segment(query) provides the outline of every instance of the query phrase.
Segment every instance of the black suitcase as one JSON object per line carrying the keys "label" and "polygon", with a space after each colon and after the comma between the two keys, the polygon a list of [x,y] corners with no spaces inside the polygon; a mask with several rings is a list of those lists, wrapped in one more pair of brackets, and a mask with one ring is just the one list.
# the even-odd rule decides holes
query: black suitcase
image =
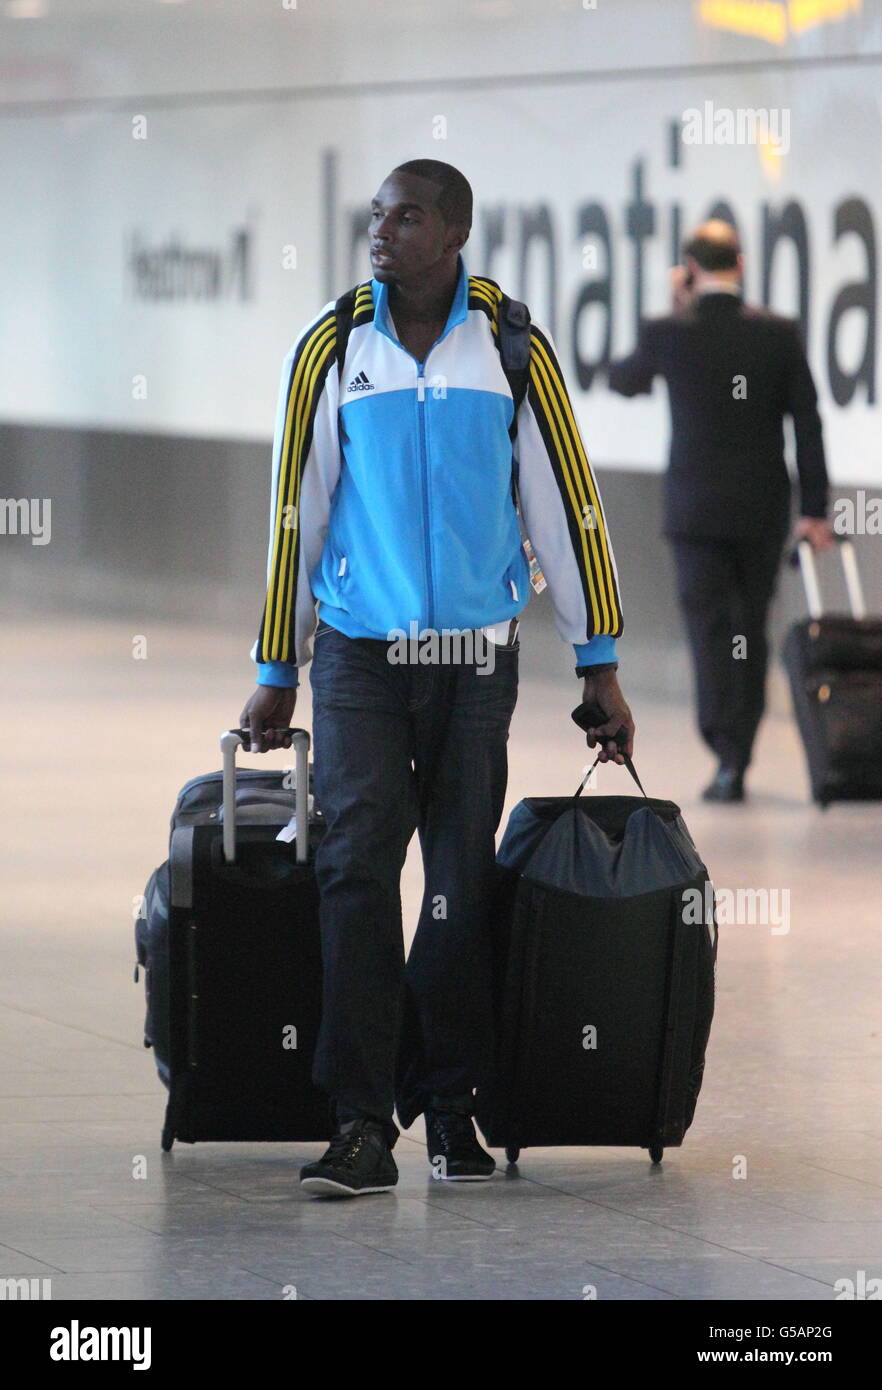
{"label": "black suitcase", "polygon": [[[328,1100],[311,1081],[312,1059],[320,1021],[322,980],[317,887],[314,875],[314,847],[323,830],[320,815],[309,816],[308,732],[292,729],[296,757],[295,788],[287,790],[283,771],[235,770],[236,750],[244,740],[242,730],[230,730],[221,737],[224,771],[194,779],[182,789],[172,820],[169,859],[150,878],[136,932],[138,959],[145,969],[147,1000],[146,1046],[153,1046],[159,1075],[170,1090],[161,1145],[166,1152],[178,1140],[320,1141],[330,1137],[332,1126]],[[276,838],[295,810],[297,834],[294,843]]]}
{"label": "black suitcase", "polygon": [[788,675],[796,720],[804,747],[813,798],[824,810],[834,800],[882,799],[882,618],[866,618],[863,596],[851,541],[842,541],[839,546],[852,614],[824,614],[811,546],[803,540],[794,557],[799,561],[810,617],[791,626],[783,642],[782,659]]}
{"label": "black suitcase", "polygon": [[528,1146],[633,1145],[648,1149],[653,1162],[660,1163],[665,1146],[680,1146],[695,1113],[713,1012],[717,936],[712,885],[675,803],[635,796],[579,796],[530,798],[513,810],[498,855],[498,891],[494,911],[496,1047],[493,1080],[477,1092],[476,1117],[490,1145],[504,1147],[510,1163]]}

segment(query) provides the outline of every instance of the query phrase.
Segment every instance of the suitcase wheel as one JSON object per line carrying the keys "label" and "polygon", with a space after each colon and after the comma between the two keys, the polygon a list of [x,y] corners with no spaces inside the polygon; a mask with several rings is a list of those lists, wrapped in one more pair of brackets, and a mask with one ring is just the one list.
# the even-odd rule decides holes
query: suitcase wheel
{"label": "suitcase wheel", "polygon": [[656,1144],[649,1147],[649,1154],[653,1165],[660,1165],[662,1161],[664,1150],[662,1145]]}
{"label": "suitcase wheel", "polygon": [[511,1146],[505,1148],[506,1161],[510,1164],[516,1164],[520,1154],[520,1148]]}
{"label": "suitcase wheel", "polygon": [[163,1152],[169,1152],[172,1148],[174,1140],[174,1133],[173,1129],[169,1124],[165,1124],[162,1131],[161,1140],[161,1147]]}

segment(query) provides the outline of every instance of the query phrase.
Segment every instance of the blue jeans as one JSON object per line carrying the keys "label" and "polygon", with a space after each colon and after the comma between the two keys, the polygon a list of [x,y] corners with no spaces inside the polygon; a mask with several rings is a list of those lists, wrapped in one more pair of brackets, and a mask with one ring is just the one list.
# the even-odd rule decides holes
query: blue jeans
{"label": "blue jeans", "polygon": [[[323,1013],[313,1072],[315,1082],[333,1098],[339,1114],[368,1114],[382,1120],[393,1143],[398,1132],[391,1118],[395,1102],[402,1125],[410,1125],[432,1096],[459,1096],[478,1085],[492,1056],[489,911],[495,875],[495,839],[506,792],[508,731],[517,696],[518,645],[494,648],[492,673],[475,664],[392,664],[388,642],[348,637],[323,622],[316,632],[311,673],[316,796],[327,826],[316,855],[324,970]],[[399,878],[414,829],[419,831],[425,877],[424,899],[415,938],[405,966]]]}

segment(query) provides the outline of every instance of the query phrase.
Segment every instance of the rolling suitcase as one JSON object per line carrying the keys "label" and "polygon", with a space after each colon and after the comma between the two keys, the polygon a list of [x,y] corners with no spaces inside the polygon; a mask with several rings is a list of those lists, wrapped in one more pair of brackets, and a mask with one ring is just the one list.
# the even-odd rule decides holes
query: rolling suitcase
{"label": "rolling suitcase", "polygon": [[653,1163],[660,1163],[665,1147],[680,1145],[695,1113],[713,1012],[717,937],[712,884],[675,803],[636,796],[581,796],[583,783],[573,797],[529,798],[514,808],[498,852],[498,891],[494,911],[496,1050],[493,1079],[476,1096],[476,1117],[489,1144],[505,1148],[510,1163],[528,1146],[633,1145],[648,1149]]}
{"label": "rolling suitcase", "polygon": [[[144,1044],[154,1047],[159,1075],[170,1090],[161,1145],[167,1152],[175,1140],[321,1141],[329,1138],[333,1128],[328,1101],[311,1080],[312,1059],[320,1021],[322,980],[317,888],[311,850],[323,831],[320,815],[309,815],[308,732],[292,729],[296,760],[294,796],[285,786],[282,771],[236,770],[234,756],[248,735],[236,729],[222,735],[223,772],[192,780],[181,791],[172,821],[169,858],[150,879],[136,933],[139,963],[145,967],[148,1010]],[[285,826],[295,811],[295,840],[277,838]]]}
{"label": "rolling suitcase", "polygon": [[782,657],[789,679],[796,720],[803,743],[814,801],[824,809],[835,800],[882,799],[882,619],[865,617],[865,605],[852,544],[846,540],[839,543],[851,614],[825,614],[812,550],[807,540],[799,543],[796,554],[801,570],[809,616],[791,627],[783,642]]}
{"label": "rolling suitcase", "polygon": [[[169,864],[167,859],[151,875],[140,903],[135,932],[136,950],[135,981],[144,972],[146,1003],[144,1044],[153,1051],[158,1074],[167,1088],[169,1081],[168,932],[169,916]],[[287,785],[289,774],[280,770],[239,769],[236,773],[236,799],[241,815],[269,817],[282,823],[295,808],[294,795]],[[171,819],[170,832],[187,825],[222,823],[222,772],[216,772],[191,778],[179,792]]]}

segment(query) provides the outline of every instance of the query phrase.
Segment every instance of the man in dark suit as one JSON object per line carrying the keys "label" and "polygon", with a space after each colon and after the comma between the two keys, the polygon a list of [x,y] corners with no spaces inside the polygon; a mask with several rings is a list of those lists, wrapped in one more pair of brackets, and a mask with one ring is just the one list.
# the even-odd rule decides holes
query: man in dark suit
{"label": "man in dark suit", "polygon": [[814,549],[826,549],[835,542],[827,519],[827,477],[816,393],[796,322],[744,304],[741,293],[743,259],[735,231],[727,222],[711,221],[700,226],[684,249],[684,264],[672,273],[674,312],[668,317],[643,322],[636,351],[609,367],[609,387],[626,396],[649,392],[656,374],[667,381],[672,421],[669,467],[664,484],[664,533],[672,542],[680,603],[692,651],[701,735],[720,761],[718,771],[703,794],[706,800],[730,802],[743,800],[743,780],[764,706],[768,651],[767,616],[790,523],[790,481],[784,457],[783,417],[794,418],[801,512],[792,534],[808,538]]}

